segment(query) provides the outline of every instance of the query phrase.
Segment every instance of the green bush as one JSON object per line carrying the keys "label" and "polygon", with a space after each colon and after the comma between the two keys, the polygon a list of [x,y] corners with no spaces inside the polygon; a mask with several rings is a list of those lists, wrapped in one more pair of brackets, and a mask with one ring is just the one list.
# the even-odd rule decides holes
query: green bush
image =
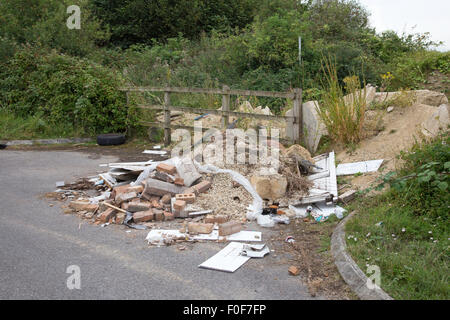
{"label": "green bush", "polygon": [[119,74],[101,66],[82,59],[60,54],[55,51],[47,52],[41,49],[36,49],[26,46],[15,54],[13,58],[3,65],[0,71],[0,107],[24,118],[37,115],[41,117],[50,124],[63,123],[78,128],[83,128],[85,132],[92,134],[101,132],[118,131],[125,131],[128,126],[132,124],[134,111],[127,108],[124,93],[117,90],[124,82]]}
{"label": "green bush", "polygon": [[383,177],[383,181],[378,187],[380,190],[386,184],[390,184],[393,197],[401,198],[404,203],[410,205],[414,214],[430,216],[435,218],[439,216],[447,220],[449,216],[448,204],[450,203],[450,193],[448,192],[450,183],[450,136],[447,134],[436,139],[432,143],[426,144],[417,144],[409,153],[402,152],[400,156],[405,162],[404,166],[400,171],[389,173]]}
{"label": "green bush", "polygon": [[[2,0],[0,3],[0,36],[6,37],[20,44],[28,43],[37,46],[42,46],[46,48],[53,48],[68,54],[80,56],[85,56],[96,49],[97,45],[104,44],[109,38],[109,33],[107,29],[101,27],[99,20],[92,16],[88,6],[88,0],[36,0],[32,1],[26,0]],[[81,12],[81,29],[68,29],[66,23],[67,19],[70,15],[66,11],[70,5],[79,5]]]}

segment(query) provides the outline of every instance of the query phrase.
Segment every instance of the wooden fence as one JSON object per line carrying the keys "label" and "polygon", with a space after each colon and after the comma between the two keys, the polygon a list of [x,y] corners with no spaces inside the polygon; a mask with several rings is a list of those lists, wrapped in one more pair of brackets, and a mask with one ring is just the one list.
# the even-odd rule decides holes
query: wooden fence
{"label": "wooden fence", "polygon": [[[164,105],[138,105],[137,107],[143,109],[160,110],[164,110],[164,123],[156,122],[141,122],[142,125],[164,128],[164,142],[166,146],[171,143],[171,128],[193,129],[194,126],[175,125],[171,124],[171,111],[178,111],[203,114],[207,113],[222,116],[222,128],[226,128],[229,123],[229,116],[235,116],[241,118],[251,118],[267,120],[285,120],[287,126],[291,126],[293,134],[289,138],[294,142],[299,143],[303,141],[302,114],[302,90],[297,88],[287,92],[256,91],[248,90],[239,90],[231,89],[226,85],[221,89],[190,88],[168,87],[163,88],[153,87],[133,87],[121,88],[120,90],[126,92],[128,103],[128,92],[164,92]],[[293,116],[284,116],[249,113],[230,111],[230,95],[282,98],[293,100]],[[222,109],[211,109],[195,108],[183,106],[172,106],[170,100],[170,93],[186,93],[215,94],[222,95]],[[207,130],[210,128],[203,128]]]}

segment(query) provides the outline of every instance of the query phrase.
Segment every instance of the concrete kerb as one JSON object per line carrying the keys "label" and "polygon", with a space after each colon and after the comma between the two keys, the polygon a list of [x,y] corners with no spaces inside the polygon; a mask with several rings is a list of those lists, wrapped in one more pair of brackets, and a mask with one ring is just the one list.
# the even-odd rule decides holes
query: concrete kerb
{"label": "concrete kerb", "polygon": [[0,140],[0,143],[8,146],[23,145],[33,145],[40,144],[44,145],[55,144],[81,143],[85,143],[94,141],[90,138],[62,138],[60,139],[47,139],[25,140],[12,140],[8,141],[4,140]]}
{"label": "concrete kerb", "polygon": [[335,261],[337,268],[344,280],[361,300],[395,300],[380,288],[368,289],[367,284],[368,278],[351,257],[346,249],[345,232],[345,225],[357,212],[352,212],[342,221],[338,225],[333,232],[331,240],[331,251]]}

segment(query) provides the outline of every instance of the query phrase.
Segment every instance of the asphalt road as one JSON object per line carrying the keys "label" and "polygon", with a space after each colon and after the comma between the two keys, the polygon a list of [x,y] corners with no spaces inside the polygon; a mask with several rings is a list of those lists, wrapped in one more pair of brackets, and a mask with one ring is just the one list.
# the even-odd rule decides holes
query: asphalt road
{"label": "asphalt road", "polygon": [[[86,153],[73,152],[0,150],[0,299],[197,299],[312,299],[301,278],[288,275],[286,264],[280,263],[280,256],[273,252],[263,259],[251,259],[233,274],[198,268],[198,265],[219,251],[226,244],[214,243],[197,243],[180,252],[175,246],[157,248],[148,246],[145,240],[147,232],[137,230],[127,233],[129,229],[124,226],[101,227],[89,224],[76,216],[64,214],[57,202],[50,208],[48,199],[42,199],[42,194],[55,190],[55,181],[72,181],[76,178],[100,172],[99,163],[118,161],[115,157],[92,158]],[[72,275],[66,272],[70,265],[80,266],[81,289],[71,289],[67,288],[67,279]],[[272,231],[263,228],[263,240]]]}

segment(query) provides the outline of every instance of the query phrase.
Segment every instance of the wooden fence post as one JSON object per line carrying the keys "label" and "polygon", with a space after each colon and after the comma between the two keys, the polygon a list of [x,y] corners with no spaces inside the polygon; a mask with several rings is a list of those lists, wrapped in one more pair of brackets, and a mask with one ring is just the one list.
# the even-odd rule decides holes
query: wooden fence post
{"label": "wooden fence post", "polygon": [[164,96],[164,143],[167,147],[171,142],[171,131],[170,126],[171,116],[171,112],[168,108],[170,105],[170,93],[165,91]]}
{"label": "wooden fence post", "polygon": [[[228,94],[226,94],[230,88],[226,85],[223,86],[223,87],[222,102],[222,110],[225,111],[229,111],[230,109],[230,95]],[[229,115],[223,115],[222,113],[222,128],[224,128],[226,129],[229,123]]]}
{"label": "wooden fence post", "polygon": [[303,141],[303,120],[302,99],[302,89],[298,88],[294,88],[295,98],[294,96],[293,107],[293,115],[295,118],[293,126],[293,132],[294,140],[297,144],[301,144]]}

